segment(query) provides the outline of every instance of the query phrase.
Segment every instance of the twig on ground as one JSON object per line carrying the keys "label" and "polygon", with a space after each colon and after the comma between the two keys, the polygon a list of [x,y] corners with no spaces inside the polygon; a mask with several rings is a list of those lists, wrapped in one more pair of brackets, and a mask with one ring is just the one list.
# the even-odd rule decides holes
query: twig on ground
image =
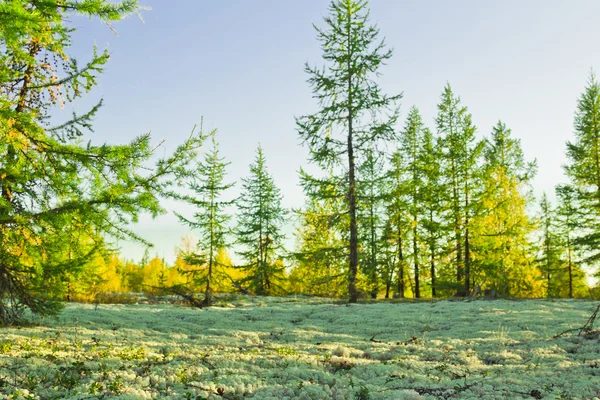
{"label": "twig on ground", "polygon": [[588,320],[582,327],[578,328],[569,329],[565,331],[553,336],[554,339],[558,338],[564,335],[572,332],[579,331],[578,336],[590,335],[594,333],[593,326],[596,318],[600,310],[600,305],[599,304]]}

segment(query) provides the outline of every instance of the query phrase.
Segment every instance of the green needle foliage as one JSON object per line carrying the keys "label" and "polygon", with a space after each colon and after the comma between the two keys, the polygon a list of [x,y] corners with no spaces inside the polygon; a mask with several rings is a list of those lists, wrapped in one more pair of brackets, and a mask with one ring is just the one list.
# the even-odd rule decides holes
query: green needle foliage
{"label": "green needle foliage", "polygon": [[[369,23],[368,2],[364,0],[335,0],[329,7],[330,14],[325,18],[326,30],[315,27],[325,63],[325,68],[312,67],[307,64],[305,69],[309,77],[308,81],[321,108],[317,113],[297,118],[297,129],[303,142],[310,150],[309,161],[329,172],[333,167],[338,175],[336,183],[343,182],[344,194],[349,220],[349,262],[348,277],[350,302],[356,302],[358,298],[356,279],[358,271],[359,249],[357,223],[357,160],[363,159],[365,152],[379,142],[396,138],[393,126],[398,116],[396,104],[401,95],[391,96],[384,95],[374,80],[379,74],[379,70],[392,55],[391,50],[386,50],[384,42],[378,39],[379,29]],[[303,174],[302,181],[308,196],[317,198],[321,197],[333,180],[312,178],[307,174]]]}
{"label": "green needle foliage", "polygon": [[371,298],[375,299],[379,291],[381,257],[380,257],[382,229],[383,222],[381,210],[384,205],[386,179],[384,165],[384,156],[371,149],[366,152],[365,158],[357,170],[358,174],[357,189],[359,210],[358,217],[359,237],[362,251],[359,260],[366,279],[367,291]]}
{"label": "green needle foliage", "polygon": [[408,213],[407,211],[409,206],[406,197],[407,187],[405,178],[406,168],[406,162],[401,151],[397,151],[392,154],[389,162],[390,166],[386,174],[387,181],[384,230],[383,238],[385,245],[385,249],[384,253],[386,261],[386,299],[389,295],[389,291],[394,275],[396,280],[395,297],[404,298],[406,289],[406,272],[407,268],[405,255],[406,251],[407,236],[410,229]]}
{"label": "green needle foliage", "polygon": [[482,180],[483,192],[480,197],[480,207],[473,221],[473,246],[475,250],[473,259],[478,261],[473,275],[479,283],[487,282],[487,286],[494,287],[499,294],[506,296],[516,293],[524,293],[531,292],[531,285],[535,283],[533,278],[534,268],[533,251],[529,248],[531,244],[529,239],[535,227],[527,214],[526,206],[531,194],[529,185],[536,172],[536,162],[526,162],[521,147],[520,140],[513,138],[511,130],[503,123],[499,121],[492,131],[491,136],[487,139],[484,154],[485,161],[483,166],[484,176]]}
{"label": "green needle foliage", "polygon": [[559,288],[556,277],[561,269],[561,252],[560,239],[558,235],[557,229],[556,211],[548,199],[546,193],[544,193],[540,202],[540,209],[538,219],[540,225],[541,233],[539,249],[539,256],[537,260],[539,267],[543,274],[546,282],[546,297],[558,297]]}
{"label": "green needle foliage", "polygon": [[431,291],[433,297],[437,297],[436,277],[439,264],[442,257],[441,243],[445,229],[443,225],[445,212],[447,211],[447,194],[441,178],[441,164],[442,144],[440,138],[435,139],[432,133],[429,129],[425,128],[423,132],[422,143],[420,151],[420,165],[422,169],[422,190],[420,198],[422,215],[421,222],[428,255]]}
{"label": "green needle foliage", "polygon": [[106,247],[105,238],[144,240],[125,226],[137,220],[141,212],[149,212],[153,217],[162,212],[159,202],[160,196],[173,196],[170,186],[187,172],[185,167],[202,141],[200,135],[193,135],[168,158],[158,160],[155,165],[148,164],[153,152],[148,134],[138,137],[127,145],[93,144],[84,137],[100,105],[55,126],[50,124],[49,115],[55,107],[77,99],[96,85],[96,78],[109,58],[108,52],[96,53],[83,67],[66,54],[73,29],[65,24],[69,15],[80,14],[108,22],[120,20],[137,9],[137,1],[110,2],[102,0],[60,1],[6,1],[0,3],[0,306],[0,324],[19,322],[25,309],[37,314],[52,314],[58,312],[67,276],[76,276],[93,254]]}
{"label": "green needle foliage", "polygon": [[304,210],[297,211],[301,223],[296,234],[298,243],[295,255],[297,263],[290,275],[290,280],[294,286],[298,288],[301,293],[313,293],[325,296],[333,296],[338,297],[346,293],[345,265],[346,243],[342,236],[343,226],[346,217],[338,211],[343,207],[341,199],[330,198],[332,199],[319,200],[309,199]]}
{"label": "green needle foliage", "polygon": [[483,142],[477,141],[475,134],[476,129],[472,122],[472,118],[466,107],[461,104],[459,97],[454,94],[449,84],[444,88],[438,108],[438,114],[436,120],[438,131],[443,141],[443,150],[442,154],[445,180],[451,194],[451,220],[448,225],[452,227],[454,243],[454,257],[456,268],[456,283],[463,286],[462,290],[457,286],[457,292],[465,295],[470,292],[471,273],[471,248],[470,241],[471,222],[475,212],[476,201],[476,194],[478,183],[479,163],[483,149]]}
{"label": "green needle foliage", "polygon": [[193,274],[194,283],[198,286],[205,286],[203,305],[208,306],[212,304],[212,290],[211,283],[215,277],[220,277],[220,271],[225,266],[220,264],[217,254],[228,247],[227,235],[230,231],[228,223],[232,217],[225,212],[225,207],[232,205],[235,201],[224,201],[220,200],[224,191],[233,187],[235,183],[224,183],[226,168],[230,163],[226,163],[223,158],[219,156],[218,144],[215,139],[216,132],[211,132],[213,147],[197,165],[193,175],[189,178],[188,187],[195,195],[181,197],[199,210],[194,214],[194,219],[189,219],[179,214],[175,213],[180,220],[199,233],[200,237],[197,246],[201,251],[184,255],[184,260],[191,266],[196,268],[187,271]]}
{"label": "green needle foliage", "polygon": [[424,184],[425,182],[423,174],[425,165],[422,164],[421,147],[424,142],[423,137],[425,128],[418,109],[414,105],[409,112],[405,126],[401,133],[400,140],[400,151],[405,154],[406,164],[406,171],[405,194],[407,198],[407,212],[411,229],[412,255],[414,278],[414,298],[421,298],[420,267],[421,225],[421,217],[423,213],[422,207],[424,204],[422,197],[424,194]]}
{"label": "green needle foliage", "polygon": [[[579,211],[581,206],[578,203],[578,194],[575,188],[569,185],[559,185],[555,188],[558,201],[557,212],[558,233],[562,244],[563,262],[563,267],[558,271],[557,276],[562,284],[563,291],[559,295],[573,298],[576,291],[581,291],[581,286],[583,286],[584,274],[580,267],[580,262],[575,240],[582,216]],[[568,287],[568,291],[563,290]]]}
{"label": "green needle foliage", "polygon": [[580,222],[581,231],[575,241],[576,245],[585,251],[586,262],[595,263],[600,259],[600,202],[600,86],[594,74],[592,74],[584,91],[578,100],[574,123],[575,139],[567,143],[567,163],[565,170],[576,192],[582,218]]}
{"label": "green needle foliage", "polygon": [[262,148],[259,145],[254,163],[250,165],[250,176],[242,180],[242,192],[237,201],[237,206],[239,211],[237,227],[237,243],[244,249],[237,253],[245,260],[245,264],[239,267],[247,271],[248,275],[245,281],[253,292],[259,295],[268,295],[280,287],[277,281],[281,279],[284,267],[281,261],[282,246],[284,238],[281,228],[287,214],[286,210],[281,206],[282,196],[272,177],[267,171],[266,162]]}

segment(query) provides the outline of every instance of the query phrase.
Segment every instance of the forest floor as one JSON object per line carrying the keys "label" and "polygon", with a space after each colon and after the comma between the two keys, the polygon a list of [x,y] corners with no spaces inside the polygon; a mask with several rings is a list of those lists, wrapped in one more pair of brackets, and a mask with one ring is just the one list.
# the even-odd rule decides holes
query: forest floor
{"label": "forest floor", "polygon": [[59,318],[40,320],[38,326],[0,329],[0,398],[39,399],[245,399],[451,399],[600,399],[600,339],[597,334],[581,338],[576,332],[555,338],[560,332],[583,326],[597,306],[594,302],[570,300],[489,301],[485,300],[387,303],[345,305],[322,299],[298,298],[258,298],[238,296],[230,298],[217,307],[196,309],[170,304],[106,305],[69,304]]}

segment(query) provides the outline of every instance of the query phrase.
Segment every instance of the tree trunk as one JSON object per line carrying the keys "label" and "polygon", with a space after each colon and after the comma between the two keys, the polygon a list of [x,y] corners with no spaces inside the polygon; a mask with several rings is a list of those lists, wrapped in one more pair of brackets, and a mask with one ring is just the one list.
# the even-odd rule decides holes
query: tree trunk
{"label": "tree trunk", "polygon": [[456,261],[456,275],[457,281],[459,284],[462,280],[462,243],[460,229],[460,209],[458,195],[458,184],[456,180],[456,170],[455,161],[453,158],[452,163],[452,171],[453,191],[454,213],[454,223],[455,239]]}
{"label": "tree trunk", "polygon": [[386,279],[386,284],[385,299],[389,299],[390,291],[391,287],[391,283],[389,279]]}
{"label": "tree trunk", "polygon": [[548,228],[546,228],[545,236],[546,236],[545,245],[546,243],[546,268],[547,288],[547,298],[550,298],[551,281],[550,264],[550,242]]}
{"label": "tree trunk", "polygon": [[433,246],[431,249],[430,269],[431,277],[432,297],[436,298],[436,286],[435,267],[435,260],[434,255],[435,257]]}
{"label": "tree trunk", "polygon": [[470,293],[471,265],[470,254],[469,231],[467,227],[465,234],[465,275],[464,280],[465,278],[465,296],[468,296]]}
{"label": "tree trunk", "polygon": [[572,262],[571,249],[570,242],[570,238],[571,237],[567,236],[567,245],[568,263],[569,283],[569,298],[573,298],[573,279]]}
{"label": "tree trunk", "polygon": [[398,229],[398,265],[399,263],[398,272],[398,280],[397,291],[398,297],[403,298],[405,297],[404,270],[404,259],[402,247],[402,239],[400,229]]}
{"label": "tree trunk", "polygon": [[[430,230],[429,238],[430,252],[430,267],[431,277],[432,297],[436,297],[436,287],[435,264],[435,243],[433,234]],[[433,224],[433,209],[429,209],[429,218],[430,224]]]}
{"label": "tree trunk", "polygon": [[[375,214],[373,204],[371,199],[370,210],[370,241],[371,253],[370,260],[371,290],[370,294],[372,299],[376,299],[378,292],[377,266],[376,253],[377,252],[376,245],[376,241],[375,222],[374,218]],[[371,193],[372,200],[375,194]]]}
{"label": "tree trunk", "polygon": [[349,167],[349,186],[348,195],[350,218],[350,256],[349,279],[349,303],[355,303],[358,299],[358,295],[356,287],[356,280],[358,265],[358,243],[357,232],[356,209],[356,198],[355,175],[355,165],[352,138],[352,121],[350,117],[349,120],[348,149]]}
{"label": "tree trunk", "polygon": [[207,274],[205,293],[203,304],[207,306],[211,305],[212,301],[211,294],[211,281],[213,269],[214,249],[214,196],[215,195],[211,194],[211,209],[210,232],[211,238],[209,252],[209,262]]}
{"label": "tree trunk", "polygon": [[353,107],[351,62],[352,62],[351,45],[350,18],[351,20],[350,10],[348,10],[347,39],[348,57],[347,61],[348,75],[348,117],[348,133],[347,144],[349,168],[349,178],[348,197],[350,220],[350,227],[349,282],[349,303],[356,303],[358,299],[358,295],[356,287],[356,279],[358,267],[358,241],[357,232],[356,199],[355,166],[355,159],[353,143]]}
{"label": "tree trunk", "polygon": [[471,271],[470,258],[469,228],[469,194],[468,179],[469,179],[468,175],[465,179],[465,252],[464,267],[465,281],[464,286],[465,296],[469,296],[470,292],[470,275]]}
{"label": "tree trunk", "polygon": [[413,249],[414,265],[415,283],[415,287],[414,298],[420,298],[420,289],[419,270],[418,253],[417,230],[416,226],[413,231]]}

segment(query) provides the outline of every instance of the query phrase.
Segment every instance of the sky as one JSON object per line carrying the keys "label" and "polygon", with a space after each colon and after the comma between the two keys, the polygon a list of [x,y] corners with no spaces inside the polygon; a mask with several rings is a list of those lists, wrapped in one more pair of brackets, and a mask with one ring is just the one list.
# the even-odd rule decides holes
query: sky
{"label": "sky", "polygon": [[[72,106],[56,113],[57,119],[69,117],[71,108],[83,112],[102,98],[104,103],[89,137],[94,143],[123,143],[150,131],[155,144],[165,141],[157,153],[166,155],[186,138],[203,117],[204,130],[216,129],[222,155],[230,162],[228,179],[233,182],[247,176],[259,142],[263,147],[268,168],[282,192],[285,208],[300,207],[305,202],[298,178],[299,167],[306,164],[308,150],[301,145],[294,118],[317,110],[303,64],[324,65],[312,23],[322,26],[329,2],[324,0],[146,0],[141,3],[149,9],[128,18],[114,24],[112,30],[99,21],[76,16],[68,18],[75,30],[71,52],[82,64],[92,56],[93,47],[108,48],[112,56],[94,90]],[[536,194],[552,193],[555,185],[564,181],[563,171],[565,143],[572,138],[574,109],[592,69],[599,70],[600,4],[597,0],[506,0],[500,1],[462,0],[371,0],[371,19],[394,52],[378,81],[386,94],[402,93],[400,129],[407,112],[413,104],[419,108],[427,125],[433,129],[436,106],[445,83],[449,83],[473,116],[480,137],[486,137],[499,119],[506,123],[515,137],[520,139],[526,158],[538,162],[538,173],[533,183]],[[132,228],[155,245],[149,253],[173,262],[178,244],[189,229],[178,222],[172,210],[191,216],[194,210],[185,205],[164,202],[168,213],[153,220],[146,215]],[[120,242],[123,258],[140,260],[146,248],[132,243]],[[224,197],[233,198],[239,194],[239,184]]]}

